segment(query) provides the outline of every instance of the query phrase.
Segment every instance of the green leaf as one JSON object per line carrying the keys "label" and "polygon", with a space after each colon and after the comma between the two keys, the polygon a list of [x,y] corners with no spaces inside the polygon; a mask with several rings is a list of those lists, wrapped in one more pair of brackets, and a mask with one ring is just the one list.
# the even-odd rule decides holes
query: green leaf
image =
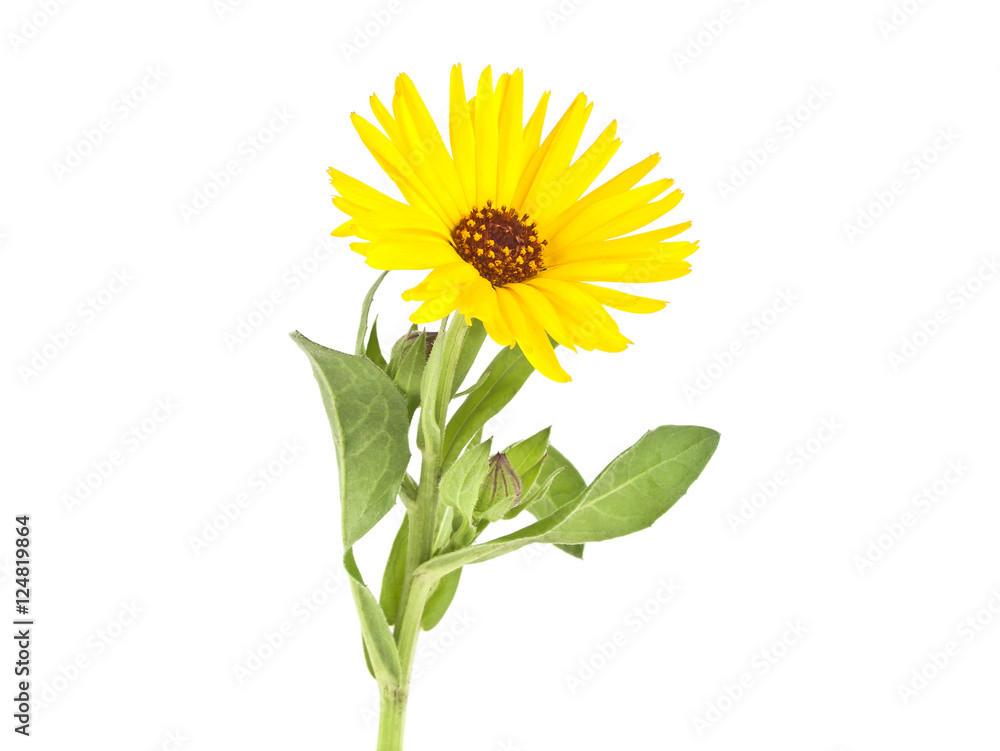
{"label": "green leaf", "polygon": [[465,396],[471,393],[481,387],[489,377],[491,371],[488,369],[482,373],[480,377],[473,385],[462,391],[454,395],[454,398]]}
{"label": "green leaf", "polygon": [[363,636],[362,641],[363,654],[368,671],[372,678],[374,678],[377,680],[374,669],[368,649]]}
{"label": "green leaf", "polygon": [[362,305],[358,332],[356,342],[355,355],[363,355],[365,351],[365,335],[367,331],[368,318],[370,309],[375,293],[389,272],[385,270],[378,278],[369,290],[364,299]]}
{"label": "green leaf", "polygon": [[402,681],[402,670],[399,654],[388,623],[380,605],[366,585],[357,567],[352,550],[348,549],[344,556],[344,565],[350,577],[351,587],[359,615],[366,652],[366,659],[375,677],[382,686],[398,687]]}
{"label": "green leaf", "polygon": [[438,523],[432,545],[432,549],[433,555],[445,548],[451,537],[453,529],[453,522],[455,518],[456,511],[454,507],[443,505],[439,505]]}
{"label": "green leaf", "polygon": [[570,544],[599,541],[626,535],[649,527],[679,500],[702,471],[716,450],[720,436],[716,431],[696,426],[663,426],[647,433],[634,445],[611,462],[571,506],[575,509],[566,521],[547,535],[546,541]]}
{"label": "green leaf", "polygon": [[538,475],[539,471],[531,472],[535,469],[540,470],[542,462],[546,454],[551,428],[546,428],[532,436],[509,446],[504,452],[511,464],[522,480],[523,492],[526,496]]}
{"label": "green leaf", "polygon": [[663,426],[647,433],[633,446],[614,459],[589,487],[575,499],[558,508],[551,514],[516,532],[493,541],[479,544],[432,559],[418,568],[417,573],[433,581],[461,567],[491,559],[536,542],[576,544],[613,538],[648,527],[683,495],[704,468],[717,447],[719,435],[715,430],[693,426]]}
{"label": "green leaf", "polygon": [[372,324],[371,331],[365,353],[367,357],[384,371],[386,368],[387,364],[382,353],[377,334],[377,317]]}
{"label": "green leaf", "polygon": [[390,626],[394,625],[398,610],[405,573],[408,542],[408,515],[404,517],[391,548],[384,572],[381,587],[379,601],[387,621]]}
{"label": "green leaf", "polygon": [[488,366],[489,376],[480,387],[468,395],[448,422],[444,439],[444,466],[448,467],[455,461],[472,438],[485,424],[488,420],[495,416],[510,402],[534,371],[533,367],[522,354],[519,348],[503,348]]}
{"label": "green leaf", "polygon": [[485,478],[489,470],[489,462],[492,438],[467,450],[443,475],[440,484],[440,495],[442,503],[455,508],[466,520],[471,520]]}
{"label": "green leaf", "polygon": [[435,581],[464,566],[492,559],[536,542],[545,542],[545,536],[565,521],[576,507],[577,501],[560,508],[553,514],[513,533],[490,542],[478,544],[436,557],[418,567],[414,574]]}
{"label": "green leaf", "polygon": [[423,629],[429,631],[439,624],[450,606],[456,594],[461,575],[463,569],[457,569],[444,577],[436,584],[427,601],[422,617],[421,625]]}
{"label": "green leaf", "polygon": [[457,362],[454,380],[452,385],[453,397],[465,380],[475,361],[486,337],[486,332],[480,320],[474,319],[472,324],[463,343]]}
{"label": "green leaf", "polygon": [[363,355],[349,355],[320,346],[295,331],[291,336],[310,359],[332,430],[338,461],[344,547],[347,551],[393,507],[409,462],[407,406],[399,390],[378,367]]}
{"label": "green leaf", "polygon": [[[527,510],[537,519],[545,518],[562,506],[576,499],[587,488],[587,483],[572,463],[550,443],[536,483],[543,485],[551,479],[551,483],[538,499],[529,505]],[[558,548],[579,559],[583,558],[584,545],[580,544],[571,545],[555,544]]]}
{"label": "green leaf", "polygon": [[421,380],[425,369],[426,357],[425,332],[421,331],[413,343],[406,348],[394,377],[394,381],[406,397],[407,407],[407,418],[409,422],[420,403]]}

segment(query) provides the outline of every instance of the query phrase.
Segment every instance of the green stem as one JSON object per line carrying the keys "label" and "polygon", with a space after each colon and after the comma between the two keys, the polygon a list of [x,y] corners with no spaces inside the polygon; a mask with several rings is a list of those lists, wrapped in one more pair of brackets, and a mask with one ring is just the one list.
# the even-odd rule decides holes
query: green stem
{"label": "green stem", "polygon": [[401,683],[397,689],[382,685],[378,751],[401,751],[406,709],[414,660],[424,609],[433,583],[417,575],[417,568],[432,558],[438,518],[442,439],[458,363],[468,328],[463,321],[456,319],[450,326],[442,322],[442,334],[436,342],[421,385],[421,409],[420,428],[423,442],[421,472],[415,498],[407,509],[409,527],[406,563],[394,635],[399,652],[402,670]]}
{"label": "green stem", "polygon": [[379,727],[377,751],[402,751],[405,725],[406,698],[405,694],[383,689],[381,693]]}
{"label": "green stem", "polygon": [[381,697],[377,751],[402,751],[406,710],[410,683],[423,612],[430,592],[430,581],[418,576],[413,578],[408,597],[408,603],[401,622],[397,626],[397,640],[399,645],[402,670],[402,685],[396,690],[381,686]]}

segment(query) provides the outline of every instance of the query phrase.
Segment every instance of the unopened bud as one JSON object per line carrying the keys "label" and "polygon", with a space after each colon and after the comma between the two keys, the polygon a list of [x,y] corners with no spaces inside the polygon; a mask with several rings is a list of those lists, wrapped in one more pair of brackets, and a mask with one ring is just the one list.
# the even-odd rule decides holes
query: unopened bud
{"label": "unopened bud", "polygon": [[[426,357],[429,358],[436,339],[438,336],[438,332],[424,332],[426,349]],[[415,331],[407,334],[405,343],[410,344],[418,339],[420,335],[420,332]]]}
{"label": "unopened bud", "polygon": [[475,511],[476,518],[492,522],[499,521],[519,501],[522,493],[522,481],[505,454],[497,453],[491,457],[488,472],[481,488]]}

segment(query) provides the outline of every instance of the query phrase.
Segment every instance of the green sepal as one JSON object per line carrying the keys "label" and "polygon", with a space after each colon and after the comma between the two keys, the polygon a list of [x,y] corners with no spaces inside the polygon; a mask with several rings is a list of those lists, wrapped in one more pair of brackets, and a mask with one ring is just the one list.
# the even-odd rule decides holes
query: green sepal
{"label": "green sepal", "polygon": [[405,346],[400,363],[393,379],[406,398],[407,406],[407,418],[409,422],[420,403],[421,380],[423,376],[427,360],[426,355],[425,332],[421,331],[413,341]]}
{"label": "green sepal", "polygon": [[416,324],[412,324],[406,335],[396,341],[391,349],[389,361],[387,365],[386,371],[390,378],[394,378],[398,370],[403,355],[412,343],[409,336],[417,330]]}

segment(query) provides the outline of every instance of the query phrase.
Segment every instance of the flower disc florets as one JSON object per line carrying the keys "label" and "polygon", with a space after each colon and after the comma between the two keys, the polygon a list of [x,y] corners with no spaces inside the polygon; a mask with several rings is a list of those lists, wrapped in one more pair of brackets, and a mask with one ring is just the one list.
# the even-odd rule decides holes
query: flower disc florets
{"label": "flower disc florets", "polygon": [[528,214],[519,215],[515,209],[502,206],[498,209],[488,200],[484,208],[474,207],[456,226],[452,232],[452,238],[458,254],[475,268],[482,277],[495,287],[500,287],[532,278],[545,268],[542,257],[542,248],[547,242],[539,239],[535,222],[528,224]]}

